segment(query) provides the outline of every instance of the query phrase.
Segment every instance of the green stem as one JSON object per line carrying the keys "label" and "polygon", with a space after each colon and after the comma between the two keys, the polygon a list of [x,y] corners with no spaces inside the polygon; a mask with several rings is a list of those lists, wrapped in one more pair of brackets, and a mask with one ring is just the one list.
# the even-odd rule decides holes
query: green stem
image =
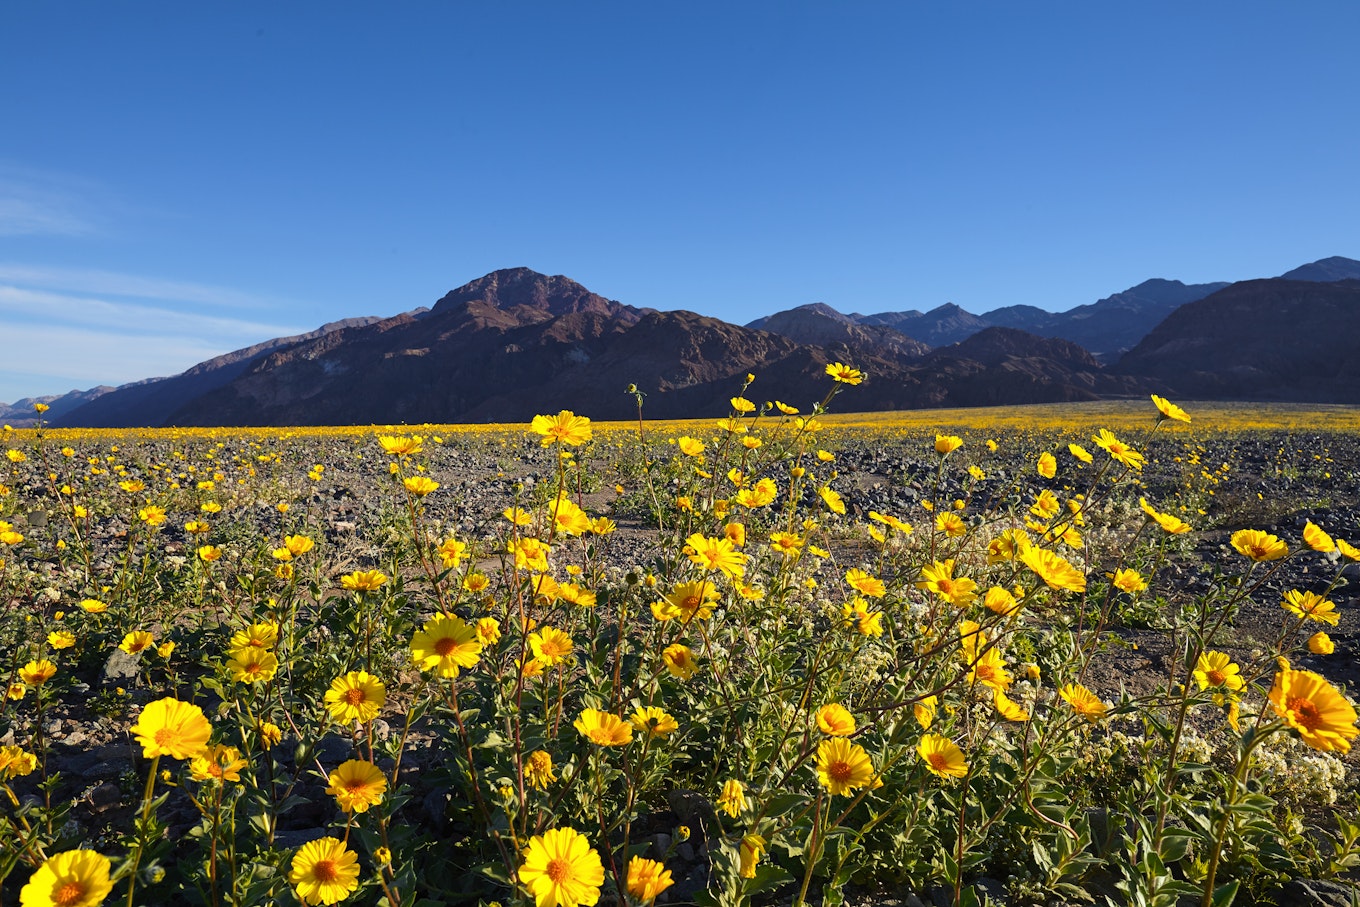
{"label": "green stem", "polygon": [[1214,890],[1214,885],[1229,824],[1233,815],[1232,807],[1236,804],[1240,792],[1245,789],[1252,754],[1255,748],[1272,734],[1286,726],[1282,721],[1265,728],[1256,728],[1250,739],[1245,742],[1242,754],[1232,780],[1223,815],[1215,829],[1214,844],[1207,869],[1201,903],[1201,907],[1211,907]]}
{"label": "green stem", "polygon": [[795,907],[804,907],[813,872],[818,861],[822,830],[822,806],[823,792],[819,789],[817,795],[817,800],[814,807],[814,822],[811,834],[806,868],[799,893],[794,902]]}
{"label": "green stem", "polygon": [[129,875],[129,887],[127,901],[127,907],[134,907],[134,898],[138,869],[145,847],[145,837],[150,816],[154,793],[154,788],[160,756],[159,752],[152,760],[144,792],[140,820],[138,824],[138,834]]}

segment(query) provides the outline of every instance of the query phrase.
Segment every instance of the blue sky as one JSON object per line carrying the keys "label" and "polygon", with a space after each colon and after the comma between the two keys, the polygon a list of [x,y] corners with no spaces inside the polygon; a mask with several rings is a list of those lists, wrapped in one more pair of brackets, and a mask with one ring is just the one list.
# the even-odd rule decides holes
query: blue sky
{"label": "blue sky", "polygon": [[0,3],[0,401],[174,373],[221,352],[346,317],[411,310],[488,271],[517,265],[570,276],[602,295],[642,307],[685,308],[739,322],[815,300],[852,312],[927,309],[951,300],[974,313],[1019,302],[1062,311],[1157,276],[1195,282],[1269,276],[1327,255],[1360,256],[1360,181],[1357,177],[1360,3],[1195,3],[610,3],[168,3]]}

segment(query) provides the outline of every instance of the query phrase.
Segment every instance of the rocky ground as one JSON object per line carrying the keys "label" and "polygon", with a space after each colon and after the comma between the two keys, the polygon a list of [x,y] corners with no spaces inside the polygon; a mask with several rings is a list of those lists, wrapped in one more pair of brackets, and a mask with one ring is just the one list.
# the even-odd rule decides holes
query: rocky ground
{"label": "rocky ground", "polygon": [[[1175,551],[1160,581],[1193,593],[1208,593],[1220,571],[1240,570],[1242,560],[1227,544],[1232,531],[1248,527],[1275,533],[1296,546],[1309,519],[1336,536],[1360,545],[1360,438],[1338,435],[1263,434],[1211,436],[1191,455],[1181,441],[1162,441],[1148,452],[1160,466],[1147,471],[1143,493],[1160,503],[1185,490],[1186,475],[1205,512],[1184,516],[1198,530]],[[41,730],[53,744],[51,765],[65,779],[53,796],[71,799],[73,831],[125,827],[142,779],[136,776],[137,754],[126,732],[126,706],[139,698],[137,660],[116,651],[107,661],[89,665],[74,680],[79,696],[46,716]],[[530,497],[535,486],[553,479],[553,460],[530,443],[460,445],[452,442],[426,449],[429,471],[443,486],[428,502],[430,516],[465,539],[488,535],[508,501]],[[1268,648],[1282,628],[1281,595],[1288,589],[1323,591],[1340,570],[1344,580],[1330,595],[1343,613],[1339,627],[1327,628],[1337,648],[1333,656],[1304,656],[1294,665],[1321,672],[1334,683],[1360,690],[1360,568],[1312,559],[1288,562],[1254,589],[1221,637],[1221,647],[1242,659]],[[863,519],[870,510],[920,517],[923,496],[946,500],[965,495],[967,477],[954,474],[935,492],[936,459],[923,453],[920,444],[846,441],[838,449],[838,482],[851,515]],[[326,465],[325,479],[310,486],[304,505],[309,524],[324,527],[327,538],[346,547],[350,559],[336,563],[335,574],[377,564],[378,548],[371,541],[391,503],[390,494],[353,455],[349,441],[311,447],[301,459]],[[1151,692],[1164,682],[1177,657],[1166,632],[1170,616],[1146,609],[1113,615],[1109,627],[1114,636],[1090,674],[1091,685],[1107,698]],[[608,540],[611,560],[622,569],[646,565],[654,535],[636,495],[621,497],[609,487],[615,476],[606,475],[586,499],[599,512],[612,512],[621,529]],[[407,810],[411,821],[443,834],[458,834],[449,820],[445,792],[425,780],[442,759],[432,740],[415,733],[401,771],[417,794]],[[297,791],[311,801],[290,812],[276,839],[285,848],[317,837],[334,815],[320,781],[304,777]],[[1340,883],[1298,883],[1278,893],[1279,905],[1350,904],[1353,889]],[[707,879],[702,839],[680,848],[679,885],[662,900],[679,904]],[[947,892],[860,891],[851,895],[852,904],[903,907],[950,903]],[[1012,470],[1030,469],[1029,458],[994,473],[971,489],[972,503],[1005,493]],[[163,815],[175,837],[187,833],[199,816],[183,797],[172,796]],[[703,822],[688,815],[683,795],[650,819],[651,833],[662,837],[680,821]],[[259,533],[275,538],[283,522],[270,501],[260,501],[251,515]],[[322,761],[332,765],[347,757],[348,743],[333,736],[323,743]],[[15,523],[34,536],[45,531],[42,514],[17,515]],[[1008,903],[1001,881],[980,881],[995,903]],[[111,536],[128,528],[114,519],[100,529]],[[284,741],[286,770],[298,756]],[[381,720],[376,725],[380,739],[393,731]],[[1347,762],[1354,778],[1358,760],[1353,752]],[[14,743],[13,728],[0,743]],[[1200,468],[1219,481],[1200,479]]]}

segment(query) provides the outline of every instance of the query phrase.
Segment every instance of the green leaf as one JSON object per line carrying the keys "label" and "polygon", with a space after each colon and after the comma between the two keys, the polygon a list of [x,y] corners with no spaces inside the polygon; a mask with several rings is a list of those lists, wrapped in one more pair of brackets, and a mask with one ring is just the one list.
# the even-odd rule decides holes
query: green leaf
{"label": "green leaf", "polygon": [[1201,894],[1201,889],[1196,885],[1166,877],[1158,889],[1159,900],[1165,899],[1173,905],[1180,897],[1193,897]]}
{"label": "green leaf", "polygon": [[780,866],[768,862],[757,866],[755,877],[747,881],[745,892],[749,895],[773,889],[794,882],[794,877]]}
{"label": "green leaf", "polygon": [[1219,886],[1215,889],[1210,903],[1212,907],[1229,907],[1235,899],[1240,882],[1240,880],[1233,880]]}
{"label": "green leaf", "polygon": [[1188,832],[1177,830],[1169,830],[1164,833],[1160,848],[1160,856],[1165,863],[1170,864],[1177,862],[1184,857],[1194,836]]}
{"label": "green leaf", "polygon": [[809,799],[806,795],[787,793],[773,795],[766,803],[765,814],[771,818],[777,818],[805,805]]}
{"label": "green leaf", "polygon": [[693,895],[693,903],[698,907],[723,907],[723,902],[717,897],[709,891],[705,889],[697,892]]}

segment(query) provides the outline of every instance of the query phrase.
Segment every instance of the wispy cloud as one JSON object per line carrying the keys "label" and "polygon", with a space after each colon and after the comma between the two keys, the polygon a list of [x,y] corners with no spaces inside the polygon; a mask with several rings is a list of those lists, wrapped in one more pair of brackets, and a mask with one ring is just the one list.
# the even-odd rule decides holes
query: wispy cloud
{"label": "wispy cloud", "polygon": [[0,390],[0,399],[9,402],[22,397],[58,393],[104,384],[117,385],[152,377],[172,376],[225,351],[210,341],[190,337],[154,338],[121,337],[113,339],[103,331],[32,324],[5,327],[6,348],[5,371],[43,377],[42,386],[14,386]]}
{"label": "wispy cloud", "polygon": [[0,262],[0,283],[25,287],[109,296],[194,303],[240,308],[280,307],[291,304],[289,300],[215,285],[173,280],[94,269],[38,266]]}
{"label": "wispy cloud", "polygon": [[32,235],[39,234],[76,236],[92,232],[92,224],[60,200],[38,197],[0,184],[0,235],[7,236]]}
{"label": "wispy cloud", "polygon": [[173,375],[213,357],[270,339],[303,333],[315,328],[270,317],[275,312],[296,312],[296,306],[232,288],[96,270],[0,263],[0,335],[5,340],[4,372],[0,374],[0,400],[59,393],[101,384],[117,385],[148,378]]}
{"label": "wispy cloud", "polygon": [[42,235],[75,237],[97,232],[100,218],[96,211],[99,206],[93,197],[102,193],[92,184],[68,175],[38,170],[0,161],[0,236],[21,236]]}
{"label": "wispy cloud", "polygon": [[40,319],[44,323],[59,322],[65,325],[78,325],[127,336],[154,336],[181,335],[187,337],[211,338],[218,343],[244,341],[248,344],[275,337],[301,333],[306,329],[291,325],[263,322],[126,302],[113,302],[97,298],[67,295],[0,284],[0,316],[10,320],[16,316]]}
{"label": "wispy cloud", "polygon": [[239,288],[145,273],[130,273],[51,263],[81,261],[79,249],[110,237],[126,238],[128,224],[146,216],[148,210],[121,197],[115,189],[81,175],[43,169],[0,157],[0,239],[15,237],[14,248],[50,247],[54,257],[47,262],[18,259],[0,262],[0,337],[5,345],[0,363],[0,400],[57,393],[99,384],[117,384],[178,373],[204,360],[270,339],[302,333],[316,326],[286,323],[312,307],[298,301]]}

